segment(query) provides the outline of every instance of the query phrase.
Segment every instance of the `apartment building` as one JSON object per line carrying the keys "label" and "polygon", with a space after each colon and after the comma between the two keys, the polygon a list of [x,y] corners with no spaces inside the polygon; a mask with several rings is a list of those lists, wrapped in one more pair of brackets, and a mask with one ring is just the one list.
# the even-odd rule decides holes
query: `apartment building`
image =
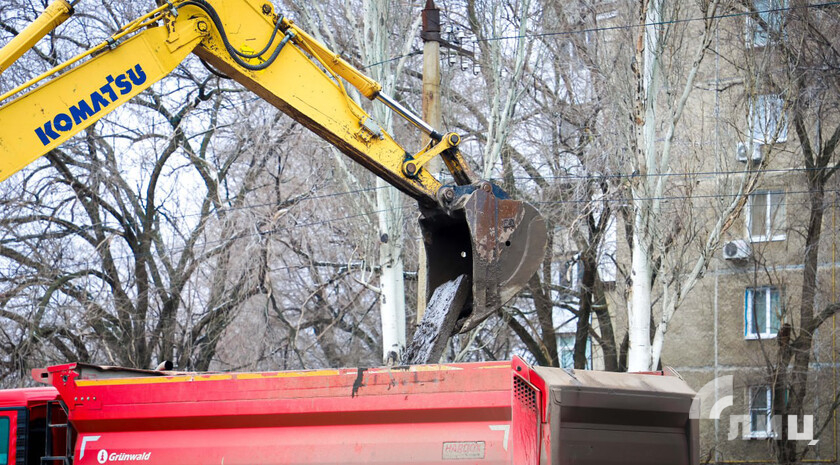
{"label": "apartment building", "polygon": [[[777,439],[783,439],[782,417],[773,413],[792,403],[804,384],[803,415],[787,419],[788,439],[795,441],[801,463],[840,463],[840,433],[838,426],[840,366],[836,315],[815,326],[814,320],[827,305],[838,301],[840,186],[837,175],[824,176],[840,159],[833,147],[840,135],[840,90],[836,81],[839,9],[822,5],[791,4],[786,0],[755,0],[724,11],[687,106],[685,121],[675,143],[686,142],[675,154],[698,161],[691,175],[693,202],[689,213],[695,225],[704,214],[711,221],[720,211],[712,206],[722,197],[738,195],[738,182],[760,171],[733,220],[726,225],[719,250],[669,325],[661,362],[676,369],[698,392],[703,404],[701,423],[701,460],[710,463],[777,463]],[[610,297],[617,328],[625,327],[627,290],[620,281]],[[807,374],[778,368],[780,358],[798,351],[808,352]],[[820,251],[815,262],[815,288],[808,289],[807,249]],[[820,235],[806,248],[816,226],[811,220],[817,196],[822,206]],[[801,342],[806,331],[814,340],[805,347],[790,348]],[[600,368],[598,345],[593,346],[592,366]],[[627,244],[619,240],[617,254],[629,255]],[[813,178],[819,175],[829,179],[819,189]],[[803,299],[815,302],[813,311],[803,304]],[[820,168],[819,156],[827,156]]]}

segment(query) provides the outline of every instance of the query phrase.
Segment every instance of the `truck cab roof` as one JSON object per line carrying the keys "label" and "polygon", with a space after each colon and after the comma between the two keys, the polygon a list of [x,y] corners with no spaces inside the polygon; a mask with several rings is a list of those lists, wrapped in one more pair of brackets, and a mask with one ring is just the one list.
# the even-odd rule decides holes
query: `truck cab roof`
{"label": "truck cab roof", "polygon": [[36,404],[42,404],[48,401],[56,400],[58,397],[58,391],[52,387],[40,387],[36,388],[25,388],[4,390],[0,390],[0,408],[13,407],[30,407]]}

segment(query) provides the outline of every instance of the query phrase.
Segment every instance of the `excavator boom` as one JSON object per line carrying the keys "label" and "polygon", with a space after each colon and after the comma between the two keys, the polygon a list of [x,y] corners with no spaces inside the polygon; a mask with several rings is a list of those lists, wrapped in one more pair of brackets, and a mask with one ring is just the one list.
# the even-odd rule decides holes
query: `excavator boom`
{"label": "excavator boom", "polygon": [[[476,179],[459,150],[460,136],[440,133],[382,91],[381,86],[298,27],[294,22],[277,14],[269,2],[249,0],[171,0],[130,23],[105,42],[0,97],[0,141],[0,181],[7,178],[163,78],[192,53],[295,119],[363,166],[419,202],[429,263],[429,291],[464,274],[471,284],[471,296],[460,311],[458,330],[470,330],[524,287],[543,259],[547,235],[544,221],[532,205],[509,198],[497,185]],[[431,143],[415,154],[404,149],[347,94],[346,82],[367,98],[380,101],[430,136]],[[11,45],[0,50],[0,57],[8,62],[20,56],[22,44],[30,46],[65,17],[64,7],[56,20],[41,20],[29,37],[18,37]],[[456,182],[444,187],[423,165],[440,155]]]}

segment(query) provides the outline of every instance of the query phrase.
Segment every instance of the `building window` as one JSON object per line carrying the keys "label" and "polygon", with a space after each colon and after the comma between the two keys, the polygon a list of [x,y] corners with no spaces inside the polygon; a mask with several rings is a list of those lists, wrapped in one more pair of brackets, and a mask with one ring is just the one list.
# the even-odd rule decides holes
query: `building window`
{"label": "building window", "polygon": [[779,331],[782,311],[779,289],[772,287],[762,287],[758,288],[747,288],[745,295],[745,339],[757,339],[774,338]]}
{"label": "building window", "polygon": [[784,229],[785,225],[785,193],[781,191],[759,190],[750,195],[747,207],[747,225],[748,233],[752,242],[784,240],[786,236]]}
{"label": "building window", "polygon": [[762,144],[769,144],[786,142],[788,133],[788,123],[784,111],[785,100],[779,94],[765,94],[751,98],[750,107],[751,134],[753,141]]}
{"label": "building window", "polygon": [[748,437],[753,438],[766,438],[774,436],[772,417],[772,390],[771,386],[765,385],[760,386],[753,386],[749,388],[749,432]]}
{"label": "building window", "polygon": [[757,47],[762,47],[779,39],[784,37],[784,33],[783,29],[786,10],[788,7],[788,0],[753,0],[753,7],[757,13],[758,19],[748,16],[746,22],[746,40],[748,46]]}
{"label": "building window", "polygon": [[[574,349],[576,336],[575,333],[562,333],[557,336],[558,352],[560,360],[560,367],[566,369],[574,369]],[[587,337],[586,350],[586,369],[591,369],[591,347],[589,339]]]}

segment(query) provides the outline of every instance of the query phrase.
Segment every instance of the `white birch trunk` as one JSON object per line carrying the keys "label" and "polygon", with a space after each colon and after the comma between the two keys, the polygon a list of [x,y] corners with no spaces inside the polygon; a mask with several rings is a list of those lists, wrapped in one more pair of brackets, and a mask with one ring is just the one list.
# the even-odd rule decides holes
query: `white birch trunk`
{"label": "white birch trunk", "polygon": [[648,371],[650,364],[650,356],[651,286],[651,269],[650,258],[647,245],[643,242],[639,231],[645,229],[643,213],[636,211],[635,218],[631,263],[632,281],[628,312],[629,341],[628,360],[628,371]]}
{"label": "white birch trunk", "polygon": [[[379,298],[382,333],[383,361],[386,365],[399,363],[406,345],[406,324],[403,249],[403,235],[404,215],[402,207],[402,194],[381,179],[377,179],[376,204],[380,242],[379,264],[380,270],[380,294]],[[363,40],[363,58],[369,63],[386,61],[390,56],[388,36],[394,19],[389,14],[390,2],[383,0],[365,0],[364,5],[365,18]],[[379,66],[372,69],[373,76],[383,87],[384,92],[393,95],[396,79],[405,60],[400,60],[396,66]],[[392,133],[392,114],[382,105],[374,104],[372,116],[387,132]],[[401,46],[402,55],[407,55],[419,24],[420,18],[418,14],[416,19],[410,23],[409,29]]]}
{"label": "white birch trunk", "polygon": [[655,179],[658,168],[655,140],[656,130],[656,96],[659,89],[657,75],[659,47],[658,31],[661,14],[662,0],[653,0],[648,6],[644,39],[642,96],[645,100],[644,105],[645,112],[641,138],[637,145],[642,148],[640,173],[646,175],[632,191],[634,207],[634,222],[631,264],[632,283],[628,312],[629,339],[628,362],[628,371],[646,371],[650,369],[651,354],[650,350],[651,292],[651,245],[653,241],[651,227],[658,212],[654,210],[650,194],[654,190],[647,187]]}
{"label": "white birch trunk", "polygon": [[496,75],[493,83],[492,94],[492,103],[486,144],[483,153],[483,162],[482,179],[490,179],[494,168],[500,157],[511,129],[511,122],[516,106],[525,91],[521,83],[529,52],[527,37],[530,0],[523,0],[520,5],[520,21],[513,70],[505,80],[502,71],[505,66],[502,59],[501,41],[495,41],[491,44],[492,56],[491,60],[493,70]]}
{"label": "white birch trunk", "polygon": [[[751,176],[743,175],[738,193],[725,208],[708,237],[690,272],[685,275],[675,275],[679,267],[668,266],[668,247],[660,246],[663,264],[659,271],[662,279],[661,313],[652,343],[650,338],[652,314],[651,257],[656,239],[654,226],[661,212],[661,200],[666,190],[667,178],[656,174],[668,172],[671,168],[671,152],[676,130],[695,82],[698,70],[712,37],[714,20],[707,18],[702,38],[695,51],[692,64],[678,100],[669,103],[670,113],[661,150],[656,149],[656,95],[661,84],[658,69],[661,50],[659,38],[664,0],[652,0],[646,15],[643,88],[645,99],[645,120],[639,145],[644,151],[644,174],[649,175],[632,191],[635,210],[632,261],[633,280],[631,289],[632,293],[628,311],[630,346],[628,356],[628,371],[657,370],[669,323],[688,292],[693,288],[708,266],[708,259],[719,246],[722,234],[742,207],[744,197],[754,183]],[[707,9],[708,18],[714,18],[718,2],[714,0]]]}
{"label": "white birch trunk", "polygon": [[383,348],[383,361],[388,365],[399,363],[406,345],[406,329],[405,296],[402,250],[402,235],[403,217],[399,192],[382,180],[377,179],[377,206],[380,243],[379,263],[380,267],[380,308]]}
{"label": "white birch trunk", "polygon": [[[382,333],[383,361],[386,365],[398,362],[406,345],[405,310],[402,247],[402,216],[399,193],[381,179],[376,179],[376,205],[380,242],[379,246],[380,290],[379,302]],[[381,0],[365,0],[365,54],[368,62],[379,62],[387,59],[388,38],[388,2]],[[390,115],[380,106],[375,106],[372,114],[376,121],[390,131],[392,125]],[[375,71],[376,77],[386,90],[393,85],[393,78],[386,81],[384,71]]]}

